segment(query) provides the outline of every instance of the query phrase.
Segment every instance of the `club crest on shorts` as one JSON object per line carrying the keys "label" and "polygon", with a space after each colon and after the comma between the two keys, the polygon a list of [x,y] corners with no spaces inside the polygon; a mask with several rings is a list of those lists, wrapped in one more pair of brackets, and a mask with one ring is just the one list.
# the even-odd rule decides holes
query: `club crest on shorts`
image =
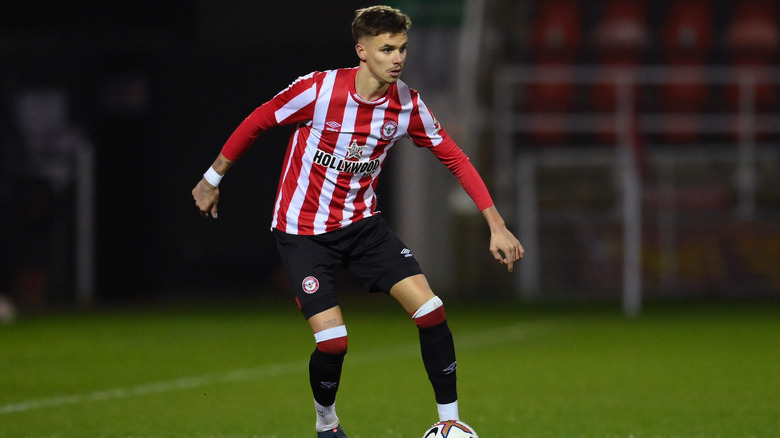
{"label": "club crest on shorts", "polygon": [[316,292],[319,288],[319,282],[316,277],[312,276],[308,276],[303,280],[302,285],[303,290],[308,294],[312,294]]}
{"label": "club crest on shorts", "polygon": [[392,139],[396,132],[399,125],[395,121],[389,120],[384,123],[381,129],[381,138],[384,140],[388,140]]}

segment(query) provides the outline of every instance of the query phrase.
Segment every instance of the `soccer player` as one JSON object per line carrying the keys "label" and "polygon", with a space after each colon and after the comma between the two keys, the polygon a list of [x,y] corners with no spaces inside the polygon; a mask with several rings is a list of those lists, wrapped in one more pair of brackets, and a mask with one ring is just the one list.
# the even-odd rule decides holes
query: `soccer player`
{"label": "soccer player", "polygon": [[218,218],[219,180],[263,132],[278,125],[294,126],[281,171],[271,226],[297,305],[314,333],[316,347],[310,358],[309,372],[316,410],[316,429],[318,438],[346,437],[334,407],[348,341],[346,325],[334,289],[333,268],[342,266],[371,292],[384,292],[398,301],[418,327],[423,363],[434,391],[440,420],[459,420],[454,343],[441,299],[434,294],[411,250],[390,230],[377,208],[375,190],[382,167],[392,146],[403,137],[411,138],[416,146],[430,150],[457,178],[483,215],[491,232],[489,252],[510,271],[525,253],[520,243],[506,227],[477,171],[422,101],[419,94],[399,79],[406,59],[409,17],[395,8],[376,6],[357,10],[352,26],[359,63],[357,67],[317,72],[301,77],[249,115],[227,140],[220,153],[191,192],[202,215]]}

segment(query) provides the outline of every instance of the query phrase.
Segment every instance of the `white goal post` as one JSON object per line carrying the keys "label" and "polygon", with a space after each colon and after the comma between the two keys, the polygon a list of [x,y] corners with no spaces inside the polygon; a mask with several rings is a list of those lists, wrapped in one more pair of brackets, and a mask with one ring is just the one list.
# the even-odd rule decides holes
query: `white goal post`
{"label": "white goal post", "polygon": [[[622,227],[622,301],[624,314],[629,317],[637,316],[642,310],[642,178],[638,169],[635,143],[637,132],[642,134],[663,132],[673,120],[695,121],[691,126],[710,134],[726,134],[738,126],[734,149],[727,159],[735,163],[734,185],[737,198],[736,217],[744,221],[753,220],[756,214],[756,166],[759,161],[755,137],[758,126],[773,133],[780,132],[780,114],[757,113],[755,106],[756,83],[780,84],[780,69],[751,70],[732,67],[702,67],[695,76],[686,68],[662,66],[639,66],[627,68],[612,68],[592,66],[543,67],[512,65],[499,69],[495,74],[492,120],[495,135],[493,169],[498,203],[505,206],[504,211],[512,211],[528,256],[520,265],[520,275],[517,281],[517,295],[525,299],[537,298],[542,289],[539,230],[538,190],[536,176],[539,166],[556,165],[591,166],[612,166],[619,184],[619,215]],[[709,86],[737,85],[739,92],[739,104],[736,111],[716,113],[640,113],[635,111],[634,85],[653,86],[668,83],[684,83],[703,78]],[[617,89],[614,112],[533,113],[515,108],[519,89],[535,82],[550,83],[573,83],[579,86],[610,83]],[[551,147],[538,149],[516,143],[514,136],[545,125],[549,122],[574,132],[593,133],[610,124],[615,132],[615,147],[609,152],[601,148],[592,149]],[[715,153],[702,159],[719,161],[724,158]],[[506,209],[513,202],[516,208]],[[665,156],[660,161],[668,162]]]}

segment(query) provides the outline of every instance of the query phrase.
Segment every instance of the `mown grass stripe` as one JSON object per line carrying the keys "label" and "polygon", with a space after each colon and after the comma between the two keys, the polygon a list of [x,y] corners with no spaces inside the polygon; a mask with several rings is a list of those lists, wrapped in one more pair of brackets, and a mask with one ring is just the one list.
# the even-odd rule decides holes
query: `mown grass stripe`
{"label": "mown grass stripe", "polygon": [[[70,394],[32,400],[0,406],[0,415],[16,413],[54,407],[100,401],[116,400],[208,386],[213,384],[249,381],[295,373],[306,373],[308,360],[300,360],[263,366],[258,368],[233,370],[223,373],[211,374],[150,383],[131,387],[105,390],[82,394]],[[477,348],[492,344],[513,342],[531,333],[519,325],[515,325],[481,332],[467,333],[458,337],[458,350]],[[407,357],[419,354],[419,344],[406,344],[398,346],[374,350],[356,352],[350,354],[350,362],[369,363],[385,360],[390,357]]]}

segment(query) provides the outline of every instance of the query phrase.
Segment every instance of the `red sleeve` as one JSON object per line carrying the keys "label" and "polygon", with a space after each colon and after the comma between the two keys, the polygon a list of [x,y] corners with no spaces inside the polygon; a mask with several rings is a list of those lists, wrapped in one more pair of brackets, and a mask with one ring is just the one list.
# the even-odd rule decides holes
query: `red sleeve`
{"label": "red sleeve", "polygon": [[243,155],[249,148],[260,134],[270,128],[277,125],[274,115],[272,102],[269,101],[256,109],[236,128],[223,147],[221,152],[229,161],[235,161]]}
{"label": "red sleeve", "polygon": [[480,211],[484,210],[494,205],[494,203],[483,180],[467,156],[453,140],[449,136],[445,134],[441,143],[434,147],[429,148],[434,154],[453,174],[459,181],[467,193],[473,200]]}
{"label": "red sleeve", "polygon": [[256,109],[239,125],[224,145],[221,152],[227,159],[234,161],[241,157],[255,141],[260,134],[275,126],[295,123],[310,119],[313,111],[313,103],[316,98],[317,85],[324,73],[315,72],[297,79],[290,86]]}

